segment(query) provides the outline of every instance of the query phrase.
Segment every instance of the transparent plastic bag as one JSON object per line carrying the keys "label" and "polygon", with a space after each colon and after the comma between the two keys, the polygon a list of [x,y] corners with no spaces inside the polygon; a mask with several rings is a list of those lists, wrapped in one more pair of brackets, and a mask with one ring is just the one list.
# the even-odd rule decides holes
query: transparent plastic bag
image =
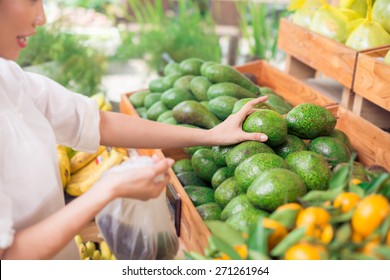
{"label": "transparent plastic bag", "polygon": [[[145,201],[127,198],[120,198],[113,201],[106,206],[96,217],[96,222],[102,235],[117,259],[126,260],[161,260],[174,259],[178,251],[179,245],[179,241],[173,224],[170,215],[166,200],[166,193],[164,188],[159,197]],[[153,165],[152,159],[148,157],[135,157],[112,169],[108,172],[120,172],[134,168],[138,168]]]}

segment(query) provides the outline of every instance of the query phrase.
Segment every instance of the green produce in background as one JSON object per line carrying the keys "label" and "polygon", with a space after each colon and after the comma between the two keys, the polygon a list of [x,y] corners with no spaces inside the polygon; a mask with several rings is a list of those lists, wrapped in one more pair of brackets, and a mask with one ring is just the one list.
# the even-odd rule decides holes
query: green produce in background
{"label": "green produce in background", "polygon": [[173,117],[173,113],[172,110],[169,110],[164,112],[157,118],[157,122],[163,122],[172,117]]}
{"label": "green produce in background", "polygon": [[188,58],[190,59],[186,59],[180,62],[180,69],[184,76],[185,75],[192,75],[197,76],[201,74],[200,71],[201,67],[204,62],[202,59],[196,58]]}
{"label": "green produce in background", "polygon": [[294,152],[305,150],[307,150],[307,147],[303,140],[298,137],[297,136],[288,134],[286,137],[286,141],[280,145],[273,147],[273,149],[276,153],[278,155],[282,157],[283,158],[285,158],[290,154]]}
{"label": "green produce in background", "polygon": [[197,206],[196,209],[197,211],[203,220],[207,221],[208,220],[220,220],[221,218],[222,207],[217,203],[215,202],[210,202]]}
{"label": "green produce in background", "polygon": [[349,138],[347,134],[346,134],[342,131],[338,129],[334,129],[330,134],[330,135],[328,136],[333,137],[339,140],[346,145],[350,152],[351,154],[354,150],[354,148],[353,148]]}
{"label": "green produce in background", "polygon": [[191,160],[189,159],[179,159],[181,160],[177,160],[172,167],[172,168],[175,173],[176,174],[187,171],[193,171],[192,165],[191,164]]}
{"label": "green produce in background", "polygon": [[220,96],[213,99],[208,102],[208,107],[209,111],[210,111],[222,121],[229,117],[232,113],[233,108],[235,104],[238,100],[237,98],[229,96]]}
{"label": "green produce in background", "polygon": [[180,74],[170,74],[172,75],[165,76],[164,79],[164,84],[166,84],[169,88],[173,87],[175,82],[180,78],[183,76]]}
{"label": "green produce in background", "polygon": [[376,0],[373,6],[373,12],[372,10],[373,18],[373,19],[381,24],[390,35],[390,1],[388,0]]}
{"label": "green produce in background", "polygon": [[220,82],[209,87],[207,93],[208,100],[211,100],[217,97],[224,96],[229,96],[234,97],[239,99],[246,98],[255,98],[258,96],[257,95],[237,84],[230,82]]}
{"label": "green produce in background", "polygon": [[[232,112],[232,114],[236,113],[240,110],[241,110],[244,105],[252,100],[256,99],[254,98],[245,98],[238,100],[234,105]],[[273,110],[273,108],[264,102],[262,102],[254,106],[254,108],[259,109],[268,109]]]}
{"label": "green produce in background", "polygon": [[137,92],[130,95],[129,98],[130,103],[136,108],[139,108],[144,106],[144,103],[145,97],[151,92],[147,91],[139,91],[141,92]]}
{"label": "green produce in background", "polygon": [[338,164],[344,162],[349,162],[351,156],[349,150],[344,143],[334,137],[322,136],[323,137],[318,137],[310,141],[308,146],[308,150],[315,152],[322,155],[325,159],[331,166],[332,168]]}
{"label": "green produce in background", "polygon": [[164,67],[163,72],[164,76],[175,75],[183,75],[181,71],[179,63],[174,62],[170,62]]}
{"label": "green produce in background", "polygon": [[194,171],[186,171],[176,174],[180,182],[183,186],[188,186],[192,185],[199,186],[209,187],[208,183],[205,182],[198,177]]}
{"label": "green produce in background", "polygon": [[193,78],[190,83],[190,87],[191,91],[195,97],[198,101],[208,101],[207,92],[210,86],[212,85],[210,81],[206,78],[202,76],[198,76],[194,78]]}
{"label": "green produce in background", "polygon": [[216,153],[210,149],[198,149],[193,155],[191,159],[191,164],[194,171],[197,176],[203,180],[207,182],[211,182],[211,180],[214,174],[221,166],[218,166],[217,162],[215,161],[215,157],[214,153]]}
{"label": "green produce in background", "polygon": [[184,189],[192,202],[195,206],[197,206],[208,203],[213,202],[214,202],[214,190],[211,188],[200,186],[195,186],[189,185],[191,186],[185,186]]}
{"label": "green produce in background", "polygon": [[268,211],[273,211],[278,207],[284,204],[297,201],[298,198],[306,194],[307,188],[299,175],[289,170],[281,168],[274,168],[265,171],[252,182],[247,191],[247,196],[251,204],[260,209]]}
{"label": "green produce in background", "polygon": [[168,109],[172,109],[177,105],[183,101],[188,100],[193,100],[195,99],[193,95],[189,91],[182,88],[171,88],[164,92],[161,96],[161,100]]}
{"label": "green produce in background", "polygon": [[[289,5],[289,10],[296,10],[293,16],[293,17],[292,21],[298,25],[307,28],[309,28],[312,21],[312,19],[316,11],[323,5],[323,1],[319,0],[307,0],[305,1],[297,1],[291,2],[290,7]],[[301,2],[298,6],[294,6],[294,2],[297,3],[297,2]]]}
{"label": "green produce in background", "polygon": [[367,12],[367,1],[365,0],[340,0],[339,6],[340,8],[349,9],[355,11],[359,16],[364,18],[366,16]]}
{"label": "green produce in background", "polygon": [[293,108],[290,112],[288,112],[285,118],[287,125],[288,129],[288,133],[295,135],[303,139],[313,139],[319,136],[328,136],[333,130],[336,124],[336,119],[331,112],[321,106],[308,103],[302,103]]}
{"label": "green produce in background", "polygon": [[209,66],[217,64],[219,64],[219,63],[211,61],[206,61],[208,62],[203,63],[200,69],[200,72],[202,76],[206,76],[206,70]]}
{"label": "green produce in background", "polygon": [[151,81],[148,86],[150,91],[150,92],[161,93],[169,89],[171,86],[167,81],[164,76],[160,78],[158,78]]}
{"label": "green produce in background", "polygon": [[303,180],[308,190],[325,190],[328,188],[328,184],[331,174],[328,164],[322,155],[316,153],[311,151],[298,151],[300,152],[295,152],[287,156],[285,159],[292,171],[298,174]]}
{"label": "green produce in background", "polygon": [[223,167],[222,167],[215,172],[211,180],[211,184],[213,188],[213,189],[217,189],[218,186],[227,179],[231,177],[233,177],[234,173],[233,169],[230,167],[225,166]]}
{"label": "green produce in background", "polygon": [[147,111],[147,118],[150,120],[156,121],[160,115],[166,111],[168,111],[168,108],[164,105],[162,101],[158,101],[152,105]]}
{"label": "green produce in background", "polygon": [[186,75],[181,77],[177,80],[176,80],[173,86],[175,88],[183,89],[184,90],[191,91],[190,85],[191,81],[195,76],[191,75]]}
{"label": "green produce in background", "polygon": [[185,124],[189,124],[210,129],[219,124],[220,122],[216,116],[215,116],[208,110],[202,105],[196,101],[187,100],[180,103],[173,108],[173,115],[176,120],[180,123]]}
{"label": "green produce in background", "polygon": [[215,190],[214,195],[214,199],[221,207],[225,207],[231,200],[239,194],[238,192],[236,179],[234,177],[230,177],[221,183]]}
{"label": "green produce in background", "polygon": [[256,224],[260,217],[264,217],[268,216],[268,213],[264,211],[254,208],[247,208],[234,214],[232,214],[228,219],[227,217],[226,223],[231,226],[235,229],[240,231],[247,232]]}
{"label": "green produce in background", "polygon": [[161,100],[161,95],[163,94],[154,92],[155,93],[151,93],[145,96],[144,101],[144,107],[147,109],[149,109],[151,106]]}
{"label": "green produce in background", "polygon": [[250,203],[246,194],[240,194],[231,200],[223,209],[221,214],[221,218],[224,222],[226,220],[231,216],[246,209],[251,208],[252,210],[256,210],[254,206]]}

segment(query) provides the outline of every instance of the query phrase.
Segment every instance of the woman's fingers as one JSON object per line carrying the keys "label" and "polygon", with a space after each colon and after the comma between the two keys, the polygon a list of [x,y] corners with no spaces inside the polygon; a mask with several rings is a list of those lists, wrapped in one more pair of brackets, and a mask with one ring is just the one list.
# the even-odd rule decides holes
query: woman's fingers
{"label": "woman's fingers", "polygon": [[266,96],[262,96],[260,97],[259,97],[246,103],[238,113],[240,115],[243,117],[245,117],[250,113],[254,106],[262,102],[264,102],[269,98]]}

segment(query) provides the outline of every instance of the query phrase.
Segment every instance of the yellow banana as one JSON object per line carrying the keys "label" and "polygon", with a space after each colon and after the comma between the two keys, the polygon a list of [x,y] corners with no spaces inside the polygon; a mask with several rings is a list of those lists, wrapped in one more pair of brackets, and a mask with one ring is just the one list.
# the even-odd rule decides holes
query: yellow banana
{"label": "yellow banana", "polygon": [[114,149],[110,150],[110,155],[108,159],[104,160],[90,177],[86,180],[82,182],[81,181],[80,188],[81,192],[84,193],[89,190],[90,187],[100,178],[103,173],[112,167],[119,164],[123,161],[123,155],[118,152]]}
{"label": "yellow banana", "polygon": [[113,254],[112,253],[110,260],[117,260],[116,256]]}
{"label": "yellow banana", "polygon": [[83,242],[81,235],[76,235],[74,238],[74,240],[77,246],[80,246]]}
{"label": "yellow banana", "polygon": [[126,148],[121,148],[115,147],[117,148],[113,148],[118,152],[121,153],[124,157],[128,157],[128,152]]}
{"label": "yellow banana", "polygon": [[106,241],[102,240],[99,245],[100,250],[101,254],[101,259],[106,260],[110,260],[112,255],[112,253]]}
{"label": "yellow banana", "polygon": [[87,251],[87,249],[84,243],[81,243],[78,248],[81,261],[82,260],[83,260],[87,258],[89,258]]}
{"label": "yellow banana", "polygon": [[94,100],[95,100],[99,108],[102,108],[100,107],[104,106],[105,102],[105,97],[103,93],[99,93],[95,94],[89,97]]}
{"label": "yellow banana", "polygon": [[58,156],[59,166],[61,178],[63,188],[65,188],[68,183],[69,183],[70,179],[70,163],[69,158],[67,152],[67,148],[63,146],[58,145],[57,148],[57,152]]}
{"label": "yellow banana", "polygon": [[91,241],[87,241],[85,244],[87,251],[88,256],[91,258],[93,258],[93,255],[96,249],[96,247],[95,243]]}
{"label": "yellow banana", "polygon": [[74,173],[81,169],[94,159],[105,150],[105,147],[103,146],[99,146],[98,150],[94,153],[92,154],[84,152],[77,152],[70,160],[70,171],[72,175]]}
{"label": "yellow banana", "polygon": [[99,250],[95,250],[93,253],[92,258],[92,260],[101,260],[101,252]]}
{"label": "yellow banana", "polygon": [[100,107],[100,110],[105,111],[112,111],[112,106],[110,102],[108,100],[105,104],[104,102],[104,105]]}

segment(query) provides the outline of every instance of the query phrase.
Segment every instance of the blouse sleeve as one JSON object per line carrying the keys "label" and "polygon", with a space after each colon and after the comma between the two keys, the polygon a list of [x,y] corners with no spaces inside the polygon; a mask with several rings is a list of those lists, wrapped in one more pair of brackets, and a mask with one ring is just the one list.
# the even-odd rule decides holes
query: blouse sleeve
{"label": "blouse sleeve", "polygon": [[98,106],[95,101],[83,95],[72,92],[50,79],[34,73],[24,72],[27,87],[26,91],[30,96],[36,106],[48,120],[54,130],[58,143],[64,145],[69,146],[77,150],[92,152],[96,151],[100,143],[100,132],[99,127],[100,119]]}
{"label": "blouse sleeve", "polygon": [[5,249],[9,247],[13,242],[14,232],[12,218],[12,203],[10,198],[3,193],[2,189],[2,185],[1,178],[0,179],[0,206],[1,204],[0,211],[0,247],[1,249]]}

